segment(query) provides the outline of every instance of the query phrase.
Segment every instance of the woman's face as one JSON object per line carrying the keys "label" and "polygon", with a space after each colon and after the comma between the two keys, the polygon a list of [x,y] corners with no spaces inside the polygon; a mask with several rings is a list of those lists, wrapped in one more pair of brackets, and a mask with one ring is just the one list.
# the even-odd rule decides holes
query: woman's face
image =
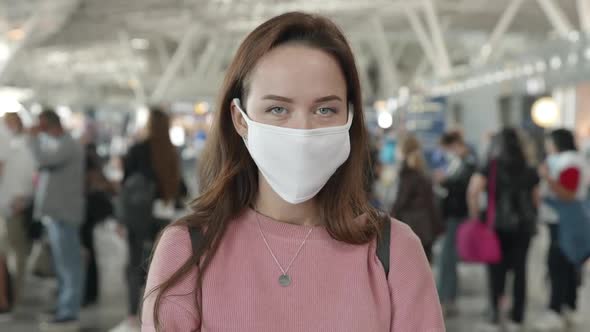
{"label": "woman's face", "polygon": [[[340,126],[346,124],[348,117],[347,86],[345,78],[336,59],[323,51],[303,45],[283,45],[275,48],[259,60],[249,79],[247,100],[242,102],[242,106],[252,120],[264,124],[297,129],[313,129],[327,127]],[[247,126],[236,108],[232,106],[232,113],[238,132],[243,136],[247,134]]]}

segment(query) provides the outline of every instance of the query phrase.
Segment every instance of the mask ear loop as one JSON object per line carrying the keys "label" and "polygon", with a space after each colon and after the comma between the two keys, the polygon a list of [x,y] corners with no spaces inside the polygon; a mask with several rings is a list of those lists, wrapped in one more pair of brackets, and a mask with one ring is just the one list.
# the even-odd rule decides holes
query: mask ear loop
{"label": "mask ear loop", "polygon": [[[352,122],[354,119],[354,106],[352,102],[348,102],[348,112],[347,117],[348,115],[347,124],[350,120],[350,126],[352,126]],[[352,121],[351,119],[352,117]]]}
{"label": "mask ear loop", "polygon": [[[251,120],[244,109],[242,108],[240,99],[239,98],[235,98],[231,101],[233,102],[235,107],[240,111],[241,115],[244,119],[249,128],[249,125]],[[247,146],[247,134],[243,136],[242,137]]]}

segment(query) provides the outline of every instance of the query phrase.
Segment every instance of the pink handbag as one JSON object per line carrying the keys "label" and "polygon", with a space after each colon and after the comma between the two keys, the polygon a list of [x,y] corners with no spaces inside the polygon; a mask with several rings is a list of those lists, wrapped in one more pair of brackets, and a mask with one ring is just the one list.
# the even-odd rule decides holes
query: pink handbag
{"label": "pink handbag", "polygon": [[493,161],[491,165],[491,172],[489,181],[489,185],[487,217],[487,222],[484,223],[479,220],[468,220],[460,226],[457,232],[457,250],[460,258],[465,262],[494,264],[500,262],[502,258],[500,242],[494,229],[494,225],[496,214],[496,201],[495,197],[496,193],[497,177],[497,162]]}

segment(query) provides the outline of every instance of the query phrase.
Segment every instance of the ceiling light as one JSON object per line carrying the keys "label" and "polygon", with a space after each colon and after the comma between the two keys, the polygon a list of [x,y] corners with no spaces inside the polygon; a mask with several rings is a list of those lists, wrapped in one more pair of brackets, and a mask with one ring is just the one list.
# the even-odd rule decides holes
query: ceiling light
{"label": "ceiling light", "polygon": [[138,87],[139,85],[139,83],[137,79],[129,79],[127,82],[128,87],[133,89]]}
{"label": "ceiling light", "polygon": [[149,109],[145,106],[141,106],[136,109],[135,128],[138,129],[145,127],[147,125],[149,117]]}
{"label": "ceiling light", "polygon": [[380,112],[378,118],[378,123],[379,127],[384,128],[382,129],[387,129],[391,127],[393,123],[393,118],[391,114],[387,112]]}
{"label": "ceiling light", "polygon": [[559,56],[555,56],[551,58],[550,63],[552,69],[556,70],[560,68],[562,64],[562,61],[560,57]]}
{"label": "ceiling light", "polygon": [[577,31],[571,31],[568,35],[569,40],[573,42],[575,42],[579,41],[580,37],[580,33]]}
{"label": "ceiling light", "polygon": [[537,62],[535,66],[537,71],[540,72],[545,72],[546,70],[547,65],[546,64],[544,61],[541,60]]}
{"label": "ceiling light", "polygon": [[538,100],[533,104],[531,112],[532,118],[535,123],[539,126],[545,128],[552,127],[556,125],[560,118],[560,111],[558,106],[554,99],[550,97],[545,97]]}
{"label": "ceiling light", "polygon": [[46,59],[48,63],[57,65],[62,64],[68,61],[69,55],[68,57],[68,53],[61,51],[53,51],[48,54]]}
{"label": "ceiling light", "polygon": [[481,56],[484,58],[488,58],[490,56],[492,49],[491,45],[490,44],[486,44],[482,47],[481,52]]}
{"label": "ceiling light", "polygon": [[194,112],[198,115],[204,115],[208,113],[210,108],[210,106],[208,102],[199,102],[201,103],[197,103],[194,108]]}
{"label": "ceiling light", "polygon": [[545,89],[545,83],[544,79],[539,77],[540,78],[531,78],[526,81],[526,90],[528,94],[533,95],[537,95],[544,91]]}
{"label": "ceiling light", "polygon": [[6,34],[7,38],[12,41],[19,41],[25,38],[25,34],[24,30],[17,28],[15,29],[9,30]]}
{"label": "ceiling light", "polygon": [[410,94],[410,90],[407,86],[403,86],[399,88],[398,93],[398,104],[400,105],[404,105],[408,102]]}
{"label": "ceiling light", "polygon": [[172,126],[169,131],[170,139],[174,146],[180,147],[184,145],[186,141],[186,133],[183,127],[179,126]]}
{"label": "ceiling light", "polygon": [[386,111],[386,107],[387,107],[386,101],[382,100],[378,100],[374,102],[374,109],[378,112],[382,112]]}
{"label": "ceiling light", "polygon": [[149,42],[147,39],[139,38],[135,38],[131,40],[131,44],[132,48],[139,50],[144,50],[148,48],[149,48],[150,43]]}

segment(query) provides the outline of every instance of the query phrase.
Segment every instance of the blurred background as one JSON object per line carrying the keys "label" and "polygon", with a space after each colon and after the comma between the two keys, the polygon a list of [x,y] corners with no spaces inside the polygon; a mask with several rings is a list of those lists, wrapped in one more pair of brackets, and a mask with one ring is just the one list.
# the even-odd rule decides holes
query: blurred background
{"label": "blurred background", "polygon": [[[87,216],[82,264],[94,267],[95,293],[88,296],[80,321],[83,331],[109,331],[128,316],[126,269],[130,247],[114,207],[125,176],[124,160],[130,148],[144,137],[150,114],[149,105],[162,105],[169,117],[169,138],[179,152],[185,190],[184,203],[200,191],[196,171],[216,106],[216,96],[226,69],[244,36],[265,20],[282,13],[295,10],[324,14],[340,24],[353,48],[360,73],[367,126],[371,132],[374,181],[371,193],[374,204],[390,212],[395,202],[403,156],[397,152],[410,134],[418,140],[426,164],[424,172],[431,179],[435,197],[442,205],[449,194],[443,180],[450,176],[453,156],[440,137],[453,132],[467,148],[474,164],[484,164],[496,133],[507,126],[517,129],[529,163],[534,169],[543,163],[545,135],[554,129],[565,128],[573,134],[585,168],[590,175],[590,0],[309,0],[303,1],[255,0],[0,0],[0,119],[16,112],[25,130],[39,125],[38,115],[51,108],[58,114],[65,130],[86,148],[87,177],[73,180],[85,184],[87,199],[108,205],[93,216]],[[5,254],[9,275],[23,280],[6,322],[0,322],[1,331],[38,331],[37,316],[54,305],[57,283],[51,270],[39,267],[44,234],[31,235],[28,227],[24,252],[27,269],[18,273],[19,260],[8,247]],[[473,331],[488,316],[487,274],[484,265],[458,264],[459,292],[447,307],[447,331]],[[550,234],[541,224],[529,250],[527,319],[533,321],[546,310],[550,285],[546,263]],[[588,267],[580,268],[578,321],[570,331],[590,331],[590,283]],[[433,244],[433,270],[439,280],[445,234],[441,233]],[[0,145],[9,146],[9,140],[0,134]],[[502,308],[510,306],[509,296],[503,299]],[[98,199],[88,193],[101,192]],[[2,162],[9,164],[10,154]],[[173,213],[181,213],[183,204]]]}

